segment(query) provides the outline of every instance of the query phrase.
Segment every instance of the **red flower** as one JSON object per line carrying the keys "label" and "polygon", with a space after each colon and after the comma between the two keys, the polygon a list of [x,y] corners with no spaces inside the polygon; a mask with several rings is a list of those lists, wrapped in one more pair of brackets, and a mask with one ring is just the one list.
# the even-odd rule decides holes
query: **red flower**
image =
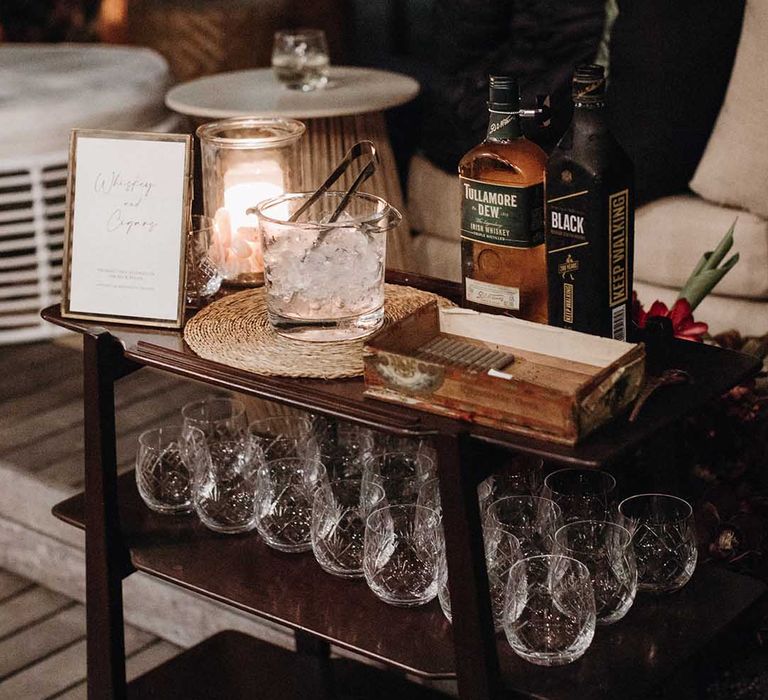
{"label": "red flower", "polygon": [[656,300],[646,313],[636,294],[633,291],[633,318],[639,328],[644,328],[649,317],[654,316],[669,317],[672,323],[675,337],[692,341],[701,342],[703,334],[708,331],[708,324],[701,322],[695,322],[691,310],[690,303],[685,299],[678,299],[670,310],[662,301]]}

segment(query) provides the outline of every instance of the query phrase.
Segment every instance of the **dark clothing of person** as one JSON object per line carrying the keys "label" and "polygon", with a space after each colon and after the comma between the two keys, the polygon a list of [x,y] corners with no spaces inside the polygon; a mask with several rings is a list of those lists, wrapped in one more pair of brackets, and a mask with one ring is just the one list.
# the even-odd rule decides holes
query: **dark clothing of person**
{"label": "dark clothing of person", "polygon": [[551,150],[570,123],[572,112],[570,85],[573,68],[580,63],[593,62],[598,51],[605,22],[605,0],[438,0],[434,7],[435,32],[434,59],[436,71],[431,80],[423,86],[424,121],[421,143],[423,151],[435,164],[449,172],[455,172],[461,156],[484,139],[488,121],[487,102],[489,74],[509,74],[518,77],[524,107],[534,107],[536,95],[549,95],[551,102],[551,123],[549,127],[536,126],[532,120],[523,120],[523,128],[527,135],[547,150]]}

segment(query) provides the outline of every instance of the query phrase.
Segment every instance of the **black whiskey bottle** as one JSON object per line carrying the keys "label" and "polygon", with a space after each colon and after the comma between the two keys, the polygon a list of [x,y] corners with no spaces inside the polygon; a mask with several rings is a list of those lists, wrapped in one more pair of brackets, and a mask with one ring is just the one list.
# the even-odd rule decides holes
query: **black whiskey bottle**
{"label": "black whiskey bottle", "polygon": [[631,317],[634,229],[633,164],[608,129],[605,105],[605,80],[602,65],[584,65],[577,68],[573,76],[572,93],[575,109],[572,123],[548,159],[545,178],[545,220],[549,301],[549,324],[625,341]]}

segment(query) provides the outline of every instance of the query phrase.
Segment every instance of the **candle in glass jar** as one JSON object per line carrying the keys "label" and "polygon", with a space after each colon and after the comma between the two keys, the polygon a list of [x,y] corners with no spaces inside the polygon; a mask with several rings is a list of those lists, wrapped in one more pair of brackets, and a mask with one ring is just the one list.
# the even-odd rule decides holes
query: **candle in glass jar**
{"label": "candle in glass jar", "polygon": [[242,285],[257,285],[263,282],[263,260],[261,252],[261,236],[257,216],[245,213],[265,199],[281,195],[284,191],[299,191],[302,185],[300,156],[297,141],[305,131],[305,125],[293,119],[258,117],[240,117],[205,123],[196,130],[200,139],[203,182],[204,212],[215,220],[217,230],[216,243],[211,248],[210,256],[227,282]]}
{"label": "candle in glass jar", "polygon": [[252,164],[235,166],[229,169],[224,176],[224,206],[219,208],[215,215],[218,233],[218,257],[226,276],[263,271],[263,261],[257,217],[253,214],[247,214],[246,210],[269,198],[282,194],[284,190],[282,169],[273,159]]}

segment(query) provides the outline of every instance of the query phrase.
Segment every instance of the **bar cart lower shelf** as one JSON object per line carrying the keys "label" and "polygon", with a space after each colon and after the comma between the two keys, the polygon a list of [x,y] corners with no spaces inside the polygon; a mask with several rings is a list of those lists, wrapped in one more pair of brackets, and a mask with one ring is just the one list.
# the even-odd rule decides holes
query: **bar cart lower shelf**
{"label": "bar cart lower shelf", "polygon": [[342,659],[333,659],[327,664],[316,656],[289,651],[257,640],[241,632],[225,631],[213,636],[133,681],[128,686],[128,699],[145,700],[152,698],[163,700],[313,700],[331,696],[344,700],[385,700],[392,697],[401,700],[448,700],[448,696],[419,686],[375,668]]}
{"label": "bar cart lower shelf", "polygon": [[[132,472],[119,477],[118,490],[124,537],[134,568],[366,656],[428,679],[455,677],[454,656],[450,626],[436,603],[416,609],[390,608],[377,600],[362,581],[344,581],[321,572],[311,553],[286,555],[269,549],[255,534],[235,537],[210,533],[194,517],[171,517],[154,514],[141,503]],[[676,594],[662,597],[640,596],[624,620],[612,626],[598,628],[592,647],[581,660],[560,668],[539,668],[516,658],[501,637],[497,646],[506,687],[539,698],[561,699],[620,698],[645,697],[731,627],[763,593],[765,586],[756,580],[702,564],[686,587]],[[280,679],[267,674],[276,689],[285,683],[301,682],[303,694],[293,695],[285,689],[273,696],[271,686],[250,697],[310,698],[310,678],[319,692],[321,672],[317,658],[280,650],[242,635],[237,635],[245,650],[230,651],[233,641],[212,638],[202,644],[213,653],[245,659],[243,664],[222,660],[225,669],[243,667],[254,673],[257,667],[281,667]],[[386,682],[400,680],[394,675],[367,669],[360,664],[335,662],[334,675],[356,676],[356,688],[366,688],[360,698],[376,700],[378,688],[394,689]],[[85,500],[82,493],[57,505],[53,512],[64,521],[83,529],[85,520]],[[401,681],[402,692],[384,697],[443,698],[447,697]],[[204,693],[179,695],[185,698],[215,698]],[[199,670],[205,666],[203,657],[189,667]],[[345,698],[341,681],[334,697]],[[247,656],[253,646],[257,656]]]}

